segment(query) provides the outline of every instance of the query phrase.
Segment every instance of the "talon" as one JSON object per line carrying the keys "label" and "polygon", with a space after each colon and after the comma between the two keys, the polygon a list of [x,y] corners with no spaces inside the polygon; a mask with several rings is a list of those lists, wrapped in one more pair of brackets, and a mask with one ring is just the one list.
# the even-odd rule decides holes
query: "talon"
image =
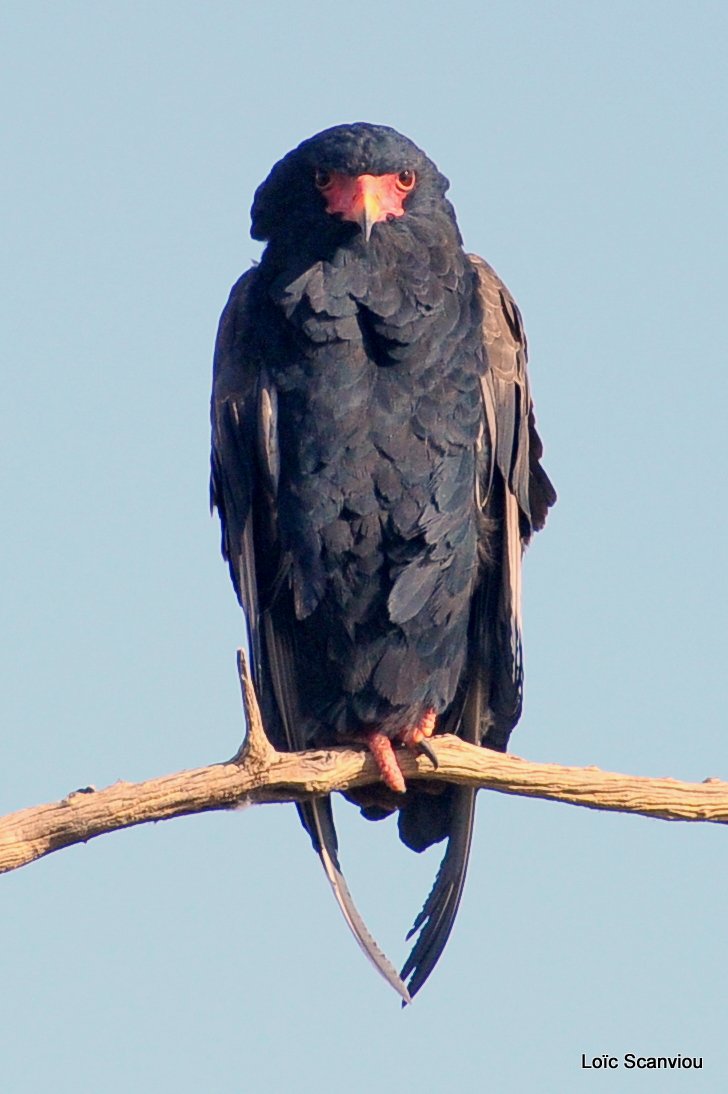
{"label": "talon", "polygon": [[429,759],[435,769],[437,770],[439,766],[437,755],[427,739],[424,738],[415,743],[414,750],[417,755],[424,755]]}
{"label": "talon", "polygon": [[418,751],[418,747],[424,739],[431,737],[434,733],[436,722],[436,714],[434,710],[428,709],[417,724],[411,728],[403,731],[399,736],[400,741],[408,748]]}

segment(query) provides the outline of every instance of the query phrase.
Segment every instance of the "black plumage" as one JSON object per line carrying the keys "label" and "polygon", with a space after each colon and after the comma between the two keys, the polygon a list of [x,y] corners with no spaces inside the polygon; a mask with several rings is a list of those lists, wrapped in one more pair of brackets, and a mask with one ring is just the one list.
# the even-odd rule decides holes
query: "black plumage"
{"label": "black plumage", "polygon": [[[526,344],[518,308],[488,264],[465,254],[442,174],[413,143],[387,127],[357,124],[332,128],[306,141],[277,164],[254,196],[251,235],[268,242],[261,261],[235,284],[221,319],[216,349],[213,396],[212,498],[222,517],[224,551],[248,623],[254,675],[268,732],[277,748],[290,749],[363,740],[374,729],[396,740],[434,711],[438,729],[503,751],[521,710],[520,568],[523,545],[542,524],[556,495],[542,467],[526,372]],[[398,809],[400,837],[417,852],[446,837],[449,845],[434,887],[412,931],[420,935],[399,978],[366,931],[342,878],[329,800],[310,802],[298,808],[342,909],[365,952],[406,1000],[421,987],[446,943],[460,900],[472,830],[474,791],[417,782],[403,794],[380,785],[350,796],[372,820]],[[400,203],[365,226],[332,212],[332,178],[346,182],[363,176],[391,182]]]}

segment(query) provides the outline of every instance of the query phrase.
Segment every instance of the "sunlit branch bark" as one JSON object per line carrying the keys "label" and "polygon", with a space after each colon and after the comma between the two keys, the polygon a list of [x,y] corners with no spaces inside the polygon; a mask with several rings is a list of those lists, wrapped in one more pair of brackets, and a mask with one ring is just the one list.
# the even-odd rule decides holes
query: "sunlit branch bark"
{"label": "sunlit branch bark", "polygon": [[[366,751],[341,748],[293,753],[276,753],[265,736],[252,684],[243,655],[239,653],[239,668],[249,733],[235,760],[135,783],[118,782],[100,791],[90,787],[75,791],[60,801],[28,808],[0,819],[0,873],[16,869],[56,850],[123,828],[173,817],[252,804],[293,801],[370,784],[380,778],[374,762]],[[532,762],[469,745],[452,736],[438,736],[433,740],[439,766],[435,772],[429,760],[403,751],[398,755],[406,780],[441,780],[505,793],[555,801],[595,809],[634,813],[659,819],[728,823],[728,783],[712,778],[700,783],[685,783],[673,779],[632,776],[602,771],[596,767],[580,768]]]}

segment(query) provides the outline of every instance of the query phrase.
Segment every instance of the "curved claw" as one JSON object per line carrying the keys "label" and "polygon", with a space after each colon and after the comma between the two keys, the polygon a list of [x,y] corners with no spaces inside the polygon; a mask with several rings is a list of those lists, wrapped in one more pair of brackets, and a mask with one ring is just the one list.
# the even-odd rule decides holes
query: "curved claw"
{"label": "curved claw", "polygon": [[436,771],[440,765],[439,764],[437,756],[429,741],[425,737],[416,743],[414,750],[416,755],[425,755],[430,761]]}

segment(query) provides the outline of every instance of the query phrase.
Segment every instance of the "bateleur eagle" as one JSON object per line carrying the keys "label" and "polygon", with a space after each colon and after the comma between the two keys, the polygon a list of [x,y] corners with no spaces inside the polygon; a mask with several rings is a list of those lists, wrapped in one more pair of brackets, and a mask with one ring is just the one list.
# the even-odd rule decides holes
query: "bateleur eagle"
{"label": "bateleur eagle", "polygon": [[282,751],[360,742],[370,747],[382,772],[382,783],[348,795],[371,820],[398,811],[400,838],[416,852],[447,838],[447,848],[432,891],[409,934],[420,934],[399,976],[368,933],[341,874],[330,799],[308,801],[297,808],[347,921],[363,950],[407,1002],[423,984],[446,945],[460,901],[471,840],[476,792],[443,783],[405,785],[396,757],[400,744],[435,757],[427,738],[445,732],[503,752],[522,709],[521,554],[532,533],[542,527],[556,494],[543,468],[526,370],[526,341],[518,307],[490,265],[464,251],[453,208],[445,197],[448,181],[416,145],[389,127],[360,123],[336,126],[308,139],[278,162],[254,195],[251,235],[266,244],[261,260],[235,283],[221,318],[215,353],[212,405],[212,500],[221,516],[223,550],[247,621],[254,679],[269,739]]}

